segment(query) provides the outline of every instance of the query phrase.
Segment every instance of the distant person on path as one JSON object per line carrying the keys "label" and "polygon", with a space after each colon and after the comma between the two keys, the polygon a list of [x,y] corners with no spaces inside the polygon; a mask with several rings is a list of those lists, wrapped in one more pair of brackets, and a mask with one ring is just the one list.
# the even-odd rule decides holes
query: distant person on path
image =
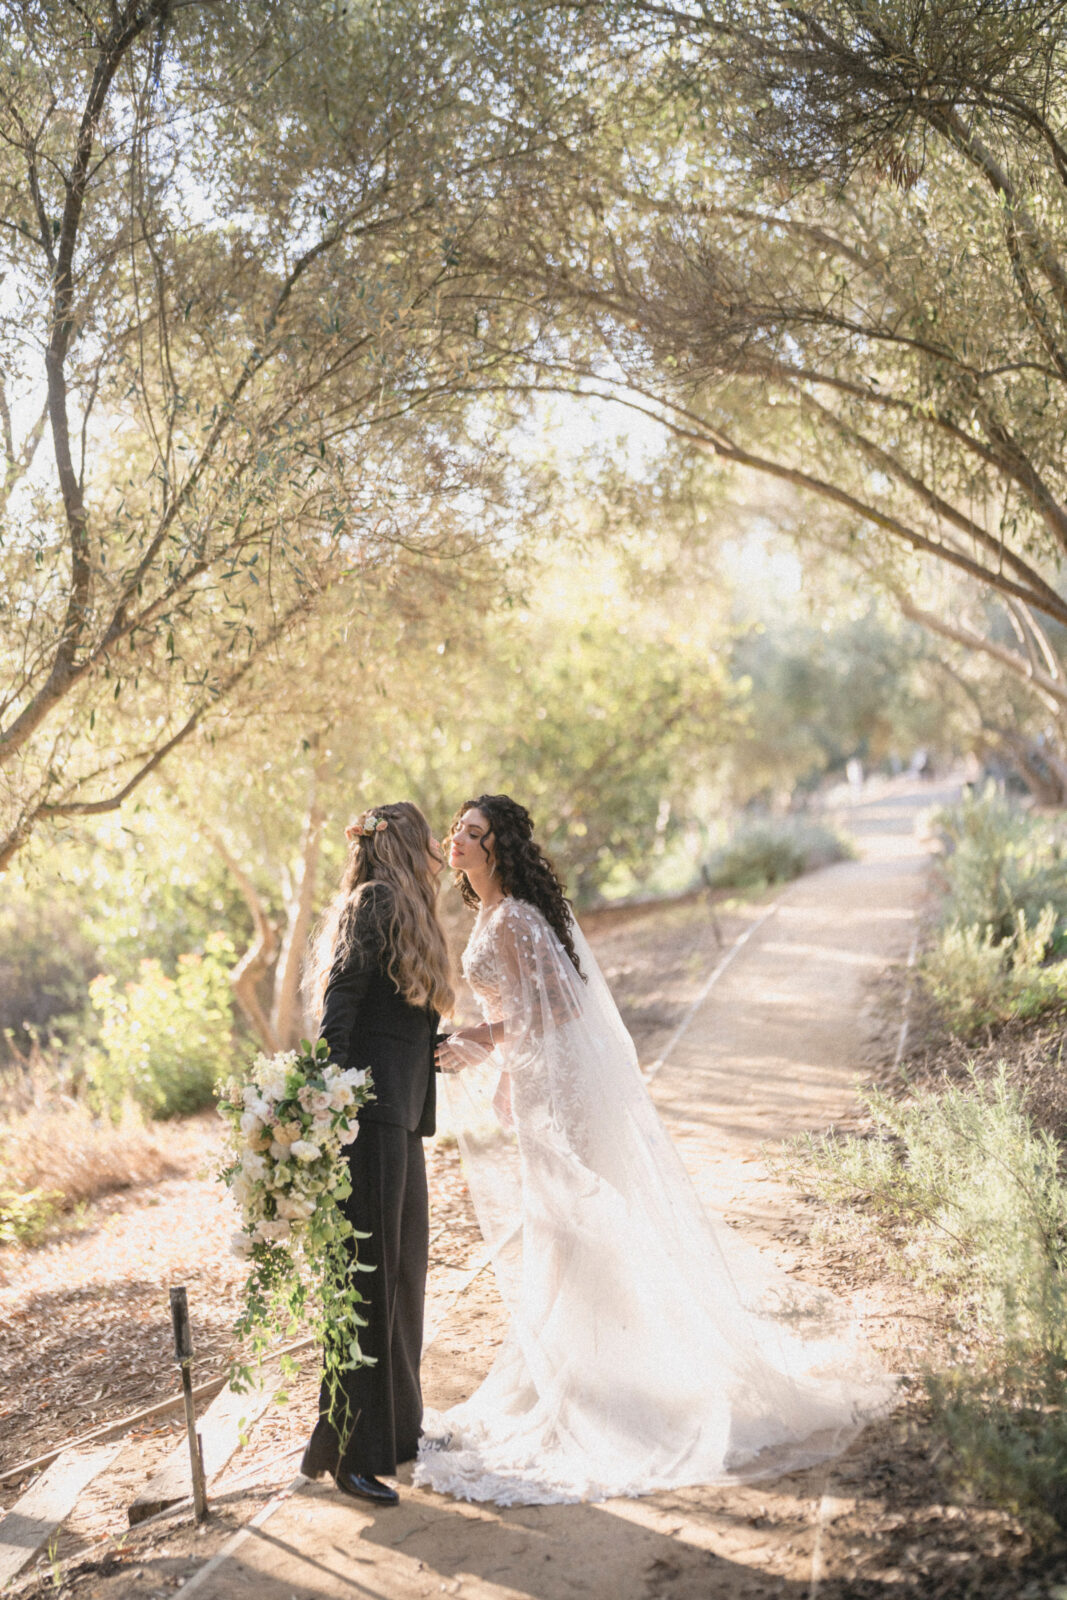
{"label": "distant person on path", "polygon": [[489,1375],[470,1399],[441,1416],[428,1413],[414,1481],[463,1498],[505,1505],[584,1501],[793,1471],[841,1452],[867,1419],[891,1407],[896,1387],[873,1356],[853,1340],[850,1313],[825,1292],[785,1277],[705,1213],[642,1080],[633,1046],[524,807],[504,794],[466,801],[452,824],[448,852],[465,899],[479,910],[463,965],[486,1020],[449,1036],[437,1049],[450,1115],[459,1134],[468,1179],[510,1316],[507,1334]]}
{"label": "distant person on path", "polygon": [[422,1419],[420,1368],[428,1245],[428,1207],[422,1138],[435,1132],[434,1040],[439,1013],[452,1007],[447,946],[435,912],[437,880],[445,859],[422,812],[408,801],[367,810],[346,829],[350,849],[339,888],[316,938],[310,980],[313,1004],[322,1011],[319,1031],[329,1044],[331,1058],[344,1068],[369,1069],[375,1098],[359,1110],[359,1135],[349,1151],[352,1192],[344,1207],[355,1228],[371,1236],[357,1245],[360,1262],[375,1268],[360,1279],[367,1325],[360,1337],[362,1352],[376,1362],[345,1374],[339,1395],[323,1383],[319,1419],[300,1467],[312,1479],[330,1471],[342,1492],[383,1506],[397,1503],[397,1490],[379,1480],[416,1455]]}

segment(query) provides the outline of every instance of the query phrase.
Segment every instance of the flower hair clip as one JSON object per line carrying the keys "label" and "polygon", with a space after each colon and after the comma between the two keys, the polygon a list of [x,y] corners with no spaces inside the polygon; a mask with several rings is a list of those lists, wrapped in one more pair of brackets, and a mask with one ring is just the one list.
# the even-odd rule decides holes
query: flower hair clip
{"label": "flower hair clip", "polygon": [[350,841],[356,838],[367,837],[385,831],[388,827],[388,820],[372,812],[368,812],[346,827],[345,832],[346,839]]}

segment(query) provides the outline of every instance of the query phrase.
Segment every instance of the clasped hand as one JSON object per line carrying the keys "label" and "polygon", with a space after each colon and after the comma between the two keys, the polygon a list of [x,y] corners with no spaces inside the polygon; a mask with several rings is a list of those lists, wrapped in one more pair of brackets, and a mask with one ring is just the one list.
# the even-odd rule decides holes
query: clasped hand
{"label": "clasped hand", "polygon": [[467,1066],[489,1054],[492,1048],[492,1032],[488,1023],[472,1027],[461,1028],[440,1039],[435,1048],[435,1061],[439,1070],[446,1073],[457,1073]]}

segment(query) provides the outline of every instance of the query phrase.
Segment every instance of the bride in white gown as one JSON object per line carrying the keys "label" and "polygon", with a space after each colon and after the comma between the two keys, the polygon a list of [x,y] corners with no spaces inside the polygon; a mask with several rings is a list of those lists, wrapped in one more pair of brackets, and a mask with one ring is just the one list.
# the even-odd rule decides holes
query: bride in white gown
{"label": "bride in white gown", "polygon": [[428,1412],[413,1481],[463,1498],[507,1505],[581,1501],[783,1473],[835,1455],[874,1417],[892,1406],[895,1384],[855,1335],[851,1310],[823,1291],[794,1283],[705,1213],[641,1078],[634,1048],[554,873],[533,840],[530,814],[506,796],[483,796],[463,807],[453,825],[449,858],[478,917],[464,956],[464,971],[486,1021],[452,1035],[438,1048],[451,1120],[458,1134],[472,1196],[510,1316],[506,1337],[489,1375],[470,1399],[443,1415]]}

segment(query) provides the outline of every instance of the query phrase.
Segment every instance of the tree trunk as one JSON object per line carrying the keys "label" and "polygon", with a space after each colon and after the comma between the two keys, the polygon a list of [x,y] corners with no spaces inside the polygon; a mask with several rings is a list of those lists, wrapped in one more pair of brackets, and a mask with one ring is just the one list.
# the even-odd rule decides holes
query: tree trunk
{"label": "tree trunk", "polygon": [[[270,1019],[259,998],[258,985],[274,963],[278,947],[277,932],[264,907],[254,884],[222,839],[202,818],[196,818],[196,827],[218,854],[233,877],[252,916],[255,932],[254,942],[231,970],[229,976],[235,999],[251,1030],[265,1052],[273,1053],[280,1048]],[[171,790],[171,798],[180,803]]]}
{"label": "tree trunk", "polygon": [[321,788],[325,773],[325,761],[317,760],[312,772],[299,861],[294,884],[286,903],[287,921],[275,974],[271,1026],[280,1049],[294,1048],[305,1030],[305,1021],[300,996],[300,985],[306,949],[312,925],[315,890],[322,835],[326,815],[321,799]]}
{"label": "tree trunk", "polygon": [[1067,762],[1055,749],[1012,733],[1004,733],[1000,741],[1001,751],[1026,784],[1036,803],[1040,806],[1051,809],[1061,809],[1067,806]]}

